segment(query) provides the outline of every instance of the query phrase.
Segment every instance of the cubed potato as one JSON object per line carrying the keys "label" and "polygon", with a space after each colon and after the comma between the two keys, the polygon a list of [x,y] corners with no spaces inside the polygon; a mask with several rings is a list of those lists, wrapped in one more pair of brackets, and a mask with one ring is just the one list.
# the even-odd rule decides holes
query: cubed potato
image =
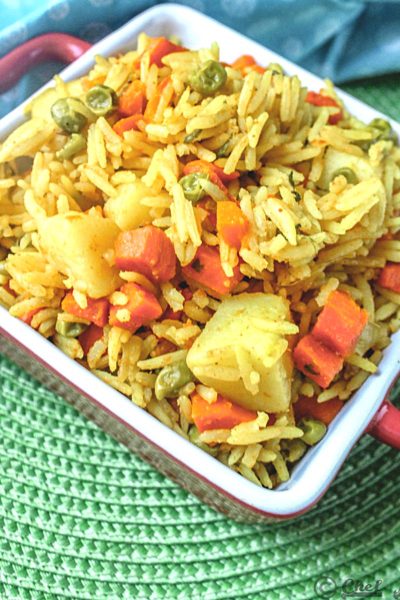
{"label": "cubed potato", "polygon": [[287,301],[276,295],[259,293],[251,294],[244,293],[225,299],[194,343],[187,356],[187,364],[197,378],[204,384],[212,387],[228,398],[249,409],[276,412],[286,411],[290,405],[292,362],[286,335],[297,333],[297,327],[289,321],[290,315]]}
{"label": "cubed potato", "polygon": [[151,222],[150,211],[150,207],[143,204],[142,199],[154,197],[154,192],[149,188],[138,178],[135,182],[131,183],[121,184],[118,189],[118,195],[108,200],[104,209],[106,216],[112,219],[118,226],[121,230],[131,230]]}
{"label": "cubed potato", "polygon": [[106,252],[113,249],[115,240],[119,232],[118,228],[111,220],[94,213],[90,214],[72,211],[43,219],[39,224],[40,246],[50,262],[62,273],[70,278],[74,287],[94,298],[106,296],[114,291],[119,285],[120,281],[116,267],[110,266],[104,257]]}

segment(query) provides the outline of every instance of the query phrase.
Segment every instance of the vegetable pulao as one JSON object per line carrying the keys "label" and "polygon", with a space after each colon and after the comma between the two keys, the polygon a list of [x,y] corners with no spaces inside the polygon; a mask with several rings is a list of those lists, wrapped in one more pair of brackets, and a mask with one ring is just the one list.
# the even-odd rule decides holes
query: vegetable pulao
{"label": "vegetable pulao", "polygon": [[400,154],[395,133],[384,118],[365,123],[348,113],[329,81],[323,90],[307,90],[296,76],[287,76],[279,64],[260,65],[247,54],[229,64],[221,61],[216,43],[208,49],[190,50],[171,40],[140,35],[137,50],[109,58],[98,57],[88,76],[67,83],[60,79],[30,102],[26,121],[0,145],[0,302],[15,316],[23,320],[76,361],[178,433],[258,485],[272,488],[289,479],[291,467],[326,434],[327,428],[349,398],[377,368],[383,352],[400,323]]}

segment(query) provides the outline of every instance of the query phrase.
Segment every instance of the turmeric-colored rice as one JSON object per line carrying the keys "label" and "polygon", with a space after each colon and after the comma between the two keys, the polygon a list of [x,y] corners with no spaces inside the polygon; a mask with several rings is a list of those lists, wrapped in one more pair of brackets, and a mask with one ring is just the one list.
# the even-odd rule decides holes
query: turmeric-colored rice
{"label": "turmeric-colored rice", "polygon": [[[31,101],[29,118],[0,145],[0,303],[102,379],[177,432],[258,485],[272,488],[289,478],[290,468],[305,454],[304,431],[296,415],[296,403],[301,396],[323,403],[338,399],[345,403],[370,375],[375,377],[382,353],[400,324],[400,294],[376,283],[387,262],[400,263],[400,242],[396,235],[400,228],[400,151],[388,126],[389,135],[349,114],[328,81],[321,95],[332,100],[321,107],[313,104],[298,78],[285,75],[277,65],[237,67],[220,62],[219,48],[167,52],[159,61],[151,59],[155,42],[142,33],[136,50],[112,58],[99,57],[88,75],[71,83],[55,78],[55,85]],[[287,373],[291,400],[282,412],[256,408],[254,419],[229,426],[197,430],[191,408],[195,394],[211,405],[221,397],[217,381],[230,385],[244,385],[250,397],[258,391],[262,374],[253,361],[257,344],[263,344],[262,331],[281,343],[280,355],[264,350],[267,370],[285,355],[290,362],[294,344],[310,332],[333,291],[344,291],[368,313],[368,322],[352,354],[345,359],[344,366],[326,390],[293,366]],[[289,310],[285,318],[255,319],[252,326],[257,333],[254,349],[244,348],[239,339],[229,344],[235,361],[228,363],[223,330],[220,335],[221,359],[195,364],[191,379],[165,398],[156,393],[159,371],[186,361],[210,321],[230,297],[252,294],[279,298]],[[160,284],[143,271],[117,268],[114,241],[120,231],[135,230],[149,224],[163,231],[173,246],[178,267],[175,277]],[[62,300],[70,289],[77,304],[84,310],[90,298],[102,297],[119,306],[120,326],[106,324],[100,336],[86,352],[78,336],[63,335],[74,323],[82,333],[91,321],[62,309]],[[185,276],[181,269],[195,264],[199,247],[205,246],[218,252],[222,271],[228,279],[239,272],[237,285],[225,294]],[[130,315],[122,288],[125,283],[136,285],[158,299],[163,315],[136,328],[123,328]],[[72,98],[85,123],[79,134],[85,139],[82,148],[68,157],[62,154],[69,137],[53,118],[51,108],[59,98]],[[196,159],[217,165],[224,173],[225,188],[205,177],[202,202],[192,202],[181,184],[184,166]],[[249,227],[239,246],[228,244],[215,222],[217,204],[228,200],[235,203]],[[145,111],[139,125],[118,134],[120,99],[134,80],[143,83]],[[213,60],[227,76],[220,88],[213,93],[199,93],[192,77]],[[112,111],[97,116],[85,102],[87,92],[100,84],[115,92]],[[64,237],[63,223],[83,219],[80,236]],[[349,168],[354,177],[336,173]],[[58,241],[50,236],[55,227],[59,234]]]}

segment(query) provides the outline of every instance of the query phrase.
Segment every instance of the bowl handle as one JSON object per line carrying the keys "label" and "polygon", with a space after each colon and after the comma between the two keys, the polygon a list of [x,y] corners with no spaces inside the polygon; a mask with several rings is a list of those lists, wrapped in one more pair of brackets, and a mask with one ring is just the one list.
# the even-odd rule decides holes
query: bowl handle
{"label": "bowl handle", "polygon": [[62,33],[49,33],[32,38],[13,50],[0,59],[0,92],[3,92],[15,85],[22,76],[30,69],[37,64],[50,60],[58,60],[65,63],[71,63],[87,51],[92,45],[78,38]]}
{"label": "bowl handle", "polygon": [[393,405],[386,397],[368,427],[367,432],[378,440],[395,448],[400,450],[400,410]]}

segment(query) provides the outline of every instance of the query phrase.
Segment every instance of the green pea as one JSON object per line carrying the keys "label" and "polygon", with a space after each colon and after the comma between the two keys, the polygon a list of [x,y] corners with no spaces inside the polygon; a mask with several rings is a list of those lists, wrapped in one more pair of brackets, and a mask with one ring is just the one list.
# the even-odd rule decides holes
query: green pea
{"label": "green pea", "polygon": [[332,176],[332,180],[341,175],[345,177],[348,183],[352,184],[356,184],[360,181],[359,180],[356,174],[352,169],[347,167],[343,167],[335,171]]}
{"label": "green pea", "polygon": [[115,91],[110,87],[103,85],[96,85],[87,92],[85,99],[85,103],[95,115],[101,116],[107,114],[116,108],[117,102],[117,97]]}
{"label": "green pea", "polygon": [[86,141],[83,135],[74,133],[73,132],[63,147],[56,153],[56,157],[60,160],[69,159],[80,151],[84,149],[86,145]]}
{"label": "green pea", "polygon": [[57,320],[55,330],[56,328],[57,333],[66,337],[76,338],[87,329],[87,325],[80,323],[70,322],[59,320]]}
{"label": "green pea", "polygon": [[192,173],[181,178],[179,182],[182,187],[185,196],[188,200],[194,204],[198,203],[205,195],[206,193],[202,184],[203,181],[208,181],[208,175],[204,173]]}
{"label": "green pea", "polygon": [[184,139],[184,143],[190,143],[196,140],[196,139],[201,132],[203,130],[199,129],[195,129],[192,133],[188,134]]}
{"label": "green pea", "polygon": [[194,90],[204,95],[211,95],[220,89],[225,84],[227,77],[226,69],[218,62],[213,60],[208,60],[192,77],[190,82]]}
{"label": "green pea", "polygon": [[354,142],[366,152],[367,152],[371,146],[379,141],[391,141],[395,144],[399,143],[397,135],[392,128],[390,124],[386,119],[377,118],[372,120],[368,126],[364,126],[366,130],[372,132],[372,139],[362,141]]}
{"label": "green pea", "polygon": [[307,449],[306,445],[302,439],[293,439],[291,440],[282,440],[281,445],[281,451],[284,456],[288,462],[297,462],[305,453]]}
{"label": "green pea", "polygon": [[158,374],[155,383],[155,394],[157,399],[161,400],[165,398],[172,398],[176,396],[181,387],[193,380],[193,376],[187,365],[185,359],[176,363],[174,363],[163,368]]}
{"label": "green pea", "polygon": [[300,420],[297,426],[304,431],[304,436],[300,439],[308,445],[312,446],[319,442],[324,436],[327,430],[326,425],[322,422],[318,420],[309,417],[305,417]]}
{"label": "green pea", "polygon": [[231,151],[230,149],[231,145],[231,140],[229,137],[223,145],[216,151],[216,154],[217,158],[224,158],[229,156]]}
{"label": "green pea", "polygon": [[75,103],[80,101],[76,99],[63,98],[56,101],[51,108],[51,114],[53,119],[59,127],[68,133],[79,133],[85,125],[87,121],[85,115],[75,109],[72,105],[70,100],[73,100]]}
{"label": "green pea", "polygon": [[390,132],[391,128],[391,127],[390,123],[386,120],[381,118],[374,118],[369,124],[369,126],[379,130],[384,133]]}
{"label": "green pea", "polygon": [[189,440],[203,450],[209,454],[213,456],[215,456],[218,452],[218,448],[209,446],[209,445],[199,440],[200,433],[195,425],[191,426],[188,432]]}
{"label": "green pea", "polygon": [[396,134],[393,130],[390,124],[387,120],[380,118],[376,118],[370,122],[369,126],[380,131],[376,139],[377,141],[381,140],[392,141],[397,144],[398,139]]}

